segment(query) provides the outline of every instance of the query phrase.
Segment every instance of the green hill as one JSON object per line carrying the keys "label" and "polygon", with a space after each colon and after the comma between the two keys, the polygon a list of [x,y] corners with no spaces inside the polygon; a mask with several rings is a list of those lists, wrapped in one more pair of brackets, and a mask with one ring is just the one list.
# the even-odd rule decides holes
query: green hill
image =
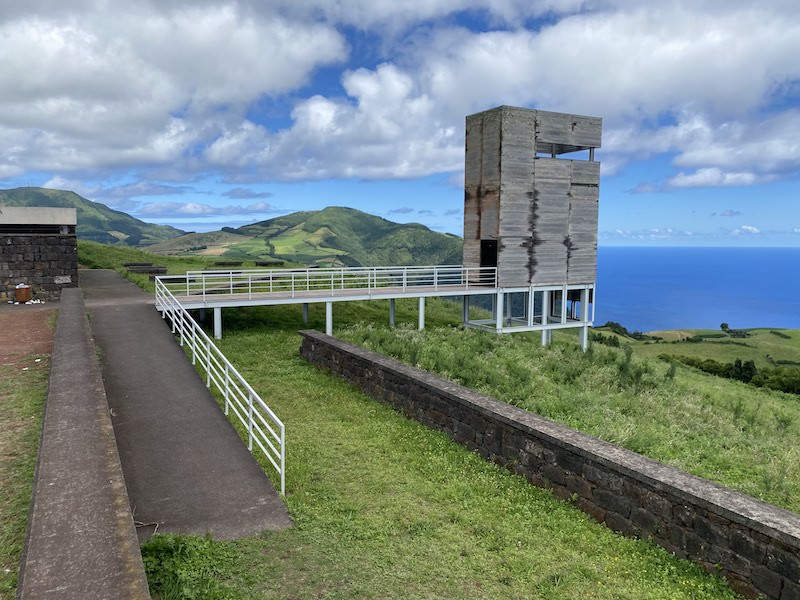
{"label": "green hill", "polygon": [[114,210],[103,204],[91,201],[73,192],[33,187],[25,187],[0,191],[0,206],[33,207],[57,207],[77,209],[77,235],[81,239],[110,244],[122,243],[131,246],[146,246],[184,234],[184,231],[172,227],[146,223],[123,212]]}
{"label": "green hill", "polygon": [[160,243],[150,248],[153,252],[164,254],[183,254],[198,253],[239,260],[276,259],[309,264],[359,266],[440,264],[462,264],[462,240],[456,236],[434,232],[420,224],[399,224],[351,208],[330,207],[322,210],[298,212],[234,229],[226,227],[220,232],[189,234]]}

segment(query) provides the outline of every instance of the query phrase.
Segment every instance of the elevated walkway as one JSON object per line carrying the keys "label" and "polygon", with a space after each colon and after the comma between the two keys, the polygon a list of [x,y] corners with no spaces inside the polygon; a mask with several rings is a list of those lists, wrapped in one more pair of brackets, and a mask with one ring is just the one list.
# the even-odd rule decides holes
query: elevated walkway
{"label": "elevated walkway", "polygon": [[[579,340],[585,349],[588,342],[588,330],[594,319],[594,283],[559,283],[502,287],[498,285],[497,267],[465,267],[458,265],[431,266],[351,267],[323,269],[234,270],[220,271],[191,271],[183,275],[156,277],[156,308],[167,312],[176,305],[186,310],[214,309],[214,337],[222,338],[222,308],[292,304],[302,304],[305,323],[307,319],[309,303],[324,303],[326,307],[326,334],[332,335],[333,325],[332,305],[338,301],[389,300],[389,323],[394,326],[395,300],[401,298],[417,298],[419,303],[419,329],[425,326],[425,299],[431,297],[461,297],[463,302],[462,320],[464,325],[506,333],[541,331],[543,344],[549,343],[552,329],[580,328]],[[487,319],[470,319],[470,299],[476,296],[491,297],[492,317]]]}
{"label": "elevated walkway", "polygon": [[281,499],[259,465],[243,444],[157,311],[153,309],[151,296],[109,269],[80,271],[80,283],[85,295],[95,342],[101,352],[102,372],[121,463],[139,538],[145,539],[155,532],[208,533],[218,539],[231,539],[291,526],[291,520]]}

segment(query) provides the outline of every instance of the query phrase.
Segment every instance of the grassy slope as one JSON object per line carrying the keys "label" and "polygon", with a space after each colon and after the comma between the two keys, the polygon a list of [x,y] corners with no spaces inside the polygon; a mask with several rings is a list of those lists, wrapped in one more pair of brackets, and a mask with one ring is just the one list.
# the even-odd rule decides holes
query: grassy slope
{"label": "grassy slope", "polygon": [[[30,501],[49,372],[49,357],[29,356],[13,365],[0,365],[0,600],[11,600],[15,596],[20,558],[25,538],[28,510]],[[37,364],[35,358],[42,358]]]}
{"label": "grassy slope", "polygon": [[[655,343],[642,342],[621,338],[621,342],[632,344],[638,355],[654,357],[660,354],[678,354],[703,358],[709,358],[724,362],[733,362],[737,357],[743,361],[753,360],[757,367],[770,367],[779,366],[780,361],[789,361],[800,367],[800,330],[762,329],[751,329],[747,338],[718,337],[706,338],[701,342],[678,341],[673,343],[672,339],[684,337],[722,334],[720,330],[686,330],[683,336],[677,335],[673,332],[653,332],[653,335],[663,336],[666,341]],[[772,331],[777,331],[790,337],[788,340],[772,333]],[[609,333],[602,328],[597,328],[604,333]]]}
{"label": "grassy slope", "polygon": [[0,205],[31,207],[76,207],[78,216],[77,234],[79,238],[104,243],[122,242],[134,246],[151,244],[180,235],[182,231],[169,226],[155,225],[138,220],[123,212],[114,210],[100,203],[90,201],[73,192],[40,188],[29,187],[6,190],[0,190]]}
{"label": "grassy slope", "polygon": [[155,251],[162,253],[185,253],[188,248],[204,245],[220,247],[224,245],[224,257],[239,259],[260,259],[277,258],[304,263],[336,260],[347,265],[448,264],[461,262],[461,240],[455,236],[437,233],[420,224],[399,224],[349,208],[331,207],[318,211],[304,211],[245,226],[227,233],[224,240],[220,239],[220,232],[193,234],[165,242],[154,247]]}
{"label": "grassy slope", "polygon": [[[471,453],[447,438],[362,395],[350,386],[310,366],[298,356],[300,316],[299,307],[272,307],[259,309],[226,311],[226,330],[222,349],[286,423],[288,439],[287,503],[296,525],[289,530],[231,543],[215,543],[211,552],[232,557],[226,572],[217,575],[234,598],[639,598],[733,598],[722,581],[644,541],[622,538],[590,520],[578,510]],[[336,322],[386,320],[387,306],[377,303],[336,307]],[[443,302],[429,302],[429,322],[451,322],[453,307]],[[398,302],[398,321],[415,322],[414,302]],[[321,328],[325,322],[322,307],[312,306],[310,326]]]}
{"label": "grassy slope", "polygon": [[796,397],[702,374],[682,367],[671,380],[668,366],[659,360],[643,362],[635,359],[625,368],[624,352],[594,344],[593,352],[585,356],[573,342],[556,344],[550,351],[538,348],[536,338],[523,334],[502,337],[487,332],[432,329],[422,332],[404,328],[393,332],[377,328],[360,327],[343,333],[347,338],[449,378],[582,431],[800,513],[800,454],[795,445],[800,436],[800,403]]}

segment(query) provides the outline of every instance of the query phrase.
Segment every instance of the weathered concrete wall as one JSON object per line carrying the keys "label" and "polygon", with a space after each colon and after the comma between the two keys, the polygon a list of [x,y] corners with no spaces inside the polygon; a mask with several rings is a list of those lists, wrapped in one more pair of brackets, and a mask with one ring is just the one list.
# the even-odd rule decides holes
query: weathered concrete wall
{"label": "weathered concrete wall", "polygon": [[581,433],[401,363],[313,331],[304,331],[301,353],[306,359],[357,385],[361,390],[434,428],[447,432],[453,439],[538,485],[552,489],[558,497],[570,500],[595,519],[626,535],[649,538],[677,556],[701,563],[708,571],[724,573],[735,590],[752,599],[760,593],[779,600],[800,600],[800,516]]}
{"label": "weathered concrete wall", "polygon": [[77,255],[77,237],[73,235],[47,234],[0,234],[0,299],[14,299],[16,284],[23,283],[32,287],[32,297],[47,300],[59,299],[62,289],[78,286]]}

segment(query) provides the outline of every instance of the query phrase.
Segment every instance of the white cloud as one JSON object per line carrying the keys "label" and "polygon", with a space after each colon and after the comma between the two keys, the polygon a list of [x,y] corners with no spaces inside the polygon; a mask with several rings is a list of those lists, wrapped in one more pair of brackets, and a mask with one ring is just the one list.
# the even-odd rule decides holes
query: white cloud
{"label": "white cloud", "polygon": [[195,217],[229,215],[260,214],[273,211],[272,207],[267,202],[258,202],[246,206],[230,205],[217,207],[202,203],[187,202],[185,203],[173,202],[144,203],[138,212],[139,215],[147,217]]}
{"label": "white cloud", "polygon": [[761,233],[759,229],[753,226],[747,225],[743,225],[738,228],[733,230],[731,233],[735,236],[744,235],[757,235]]}
{"label": "white cloud", "polygon": [[176,5],[117,2],[93,2],[85,12],[58,16],[61,11],[20,14],[0,22],[0,139],[5,142],[0,153],[0,165],[14,161],[29,169],[64,171],[158,164],[185,160],[194,147],[216,137],[228,121],[237,122],[239,113],[264,96],[284,93],[305,84],[315,67],[342,61],[347,53],[344,39],[332,26],[311,22],[291,22],[275,14],[260,16],[234,3]]}
{"label": "white cloud", "polygon": [[[164,180],[180,181],[211,173],[231,182],[336,178],[411,178],[449,171],[457,183],[463,164],[464,115],[502,103],[597,115],[604,117],[603,175],[619,172],[628,161],[670,152],[680,172],[665,185],[675,187],[748,185],[785,176],[800,169],[800,111],[781,108],[796,98],[800,69],[800,11],[796,3],[701,0],[691,3],[669,0],[657,4],[620,0],[587,3],[580,0],[428,0],[243,0],[211,1],[32,0],[0,5],[0,177],[12,178],[33,171],[80,175],[134,170]],[[377,40],[363,59],[371,68],[360,68],[360,57],[341,32],[354,27]],[[305,87],[320,66],[345,66],[340,86]],[[453,26],[464,11],[488,30],[475,31]],[[292,103],[291,114],[281,113],[272,125],[271,99]],[[665,186],[646,181],[634,191],[657,191]],[[548,15],[528,30],[532,18]]]}
{"label": "white cloud", "polygon": [[756,174],[748,172],[723,172],[720,168],[713,167],[709,168],[699,169],[692,173],[687,174],[682,172],[670,179],[667,186],[677,188],[718,186],[732,186],[751,185],[760,181],[760,179]]}

